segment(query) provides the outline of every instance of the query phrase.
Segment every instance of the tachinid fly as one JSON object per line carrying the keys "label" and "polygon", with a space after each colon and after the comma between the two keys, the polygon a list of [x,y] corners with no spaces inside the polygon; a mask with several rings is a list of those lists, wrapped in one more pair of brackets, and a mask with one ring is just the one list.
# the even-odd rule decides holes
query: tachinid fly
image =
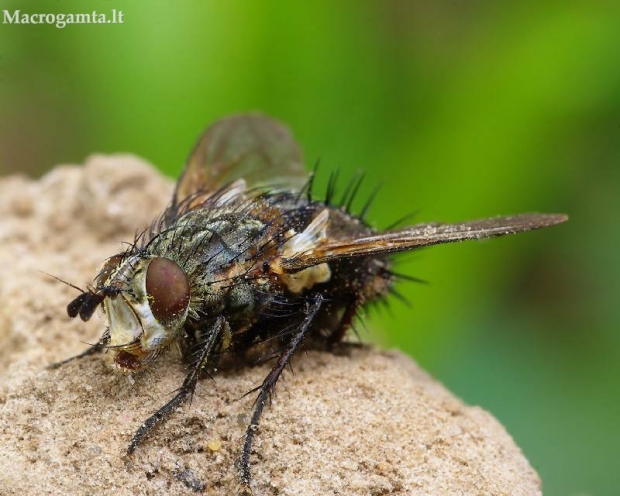
{"label": "tachinid fly", "polygon": [[138,235],[127,250],[106,260],[89,290],[81,293],[67,306],[68,315],[87,321],[101,304],[110,324],[97,344],[79,356],[108,349],[119,368],[136,372],[150,365],[173,344],[178,345],[188,364],[188,375],[174,397],[141,425],[133,437],[126,452],[132,453],[155,424],[170,414],[193,393],[202,371],[215,369],[224,356],[247,364],[249,351],[259,356],[277,356],[276,363],[257,390],[257,398],[240,457],[241,480],[250,483],[250,456],[255,432],[265,405],[279,377],[296,352],[304,347],[328,349],[342,340],[360,308],[387,295],[397,276],[390,270],[392,254],[436,244],[500,236],[549,226],[566,221],[567,216],[535,213],[450,224],[420,224],[400,229],[378,232],[348,210],[360,182],[353,182],[339,205],[331,201],[312,198],[312,176],[305,173],[301,152],[288,129],[273,119],[259,115],[238,115],[218,121],[201,136],[177,184],[170,206],[149,229]]}

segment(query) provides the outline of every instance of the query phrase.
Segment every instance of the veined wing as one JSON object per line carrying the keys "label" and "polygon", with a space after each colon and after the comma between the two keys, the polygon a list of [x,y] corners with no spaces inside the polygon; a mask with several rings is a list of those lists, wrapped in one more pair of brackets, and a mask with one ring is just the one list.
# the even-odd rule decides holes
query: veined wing
{"label": "veined wing", "polygon": [[172,203],[173,207],[188,198],[200,194],[207,195],[242,178],[247,189],[265,187],[299,191],[309,179],[304,167],[302,152],[288,128],[276,120],[260,114],[241,114],[219,120],[207,129],[199,139],[176,186]]}
{"label": "veined wing", "polygon": [[542,228],[565,222],[569,217],[563,214],[529,213],[520,215],[483,219],[454,224],[421,224],[394,231],[390,231],[364,237],[331,241],[327,240],[309,250],[282,259],[279,264],[283,271],[291,273],[324,263],[345,258],[400,252],[438,244],[496,237]]}

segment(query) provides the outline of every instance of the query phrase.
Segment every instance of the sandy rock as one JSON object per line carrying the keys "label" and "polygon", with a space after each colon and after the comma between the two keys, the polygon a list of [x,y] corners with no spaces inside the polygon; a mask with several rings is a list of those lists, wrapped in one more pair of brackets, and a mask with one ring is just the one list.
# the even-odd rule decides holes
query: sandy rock
{"label": "sandy rock", "polygon": [[[45,370],[45,365],[73,355],[97,340],[104,326],[103,318],[93,318],[89,323],[69,320],[64,307],[78,292],[39,271],[44,271],[81,286],[92,278],[98,265],[162,211],[170,197],[173,185],[141,160],[130,156],[99,156],[89,159],[84,167],[60,166],[36,182],[17,175],[0,180],[0,261],[3,268],[0,285],[0,494],[34,494],[236,494],[238,480],[235,464],[254,397],[241,396],[261,382],[267,371],[267,366],[218,373],[213,380],[200,381],[192,405],[185,405],[142,444],[130,460],[123,454],[135,429],[178,388],[184,377],[184,367],[172,352],[140,376],[132,377],[115,371],[103,355],[86,358],[56,370]],[[313,352],[296,358],[293,373],[286,372],[258,430],[253,458],[254,492],[258,495],[433,495],[450,494],[541,495],[539,478],[499,422],[479,408],[466,406],[402,354],[368,349],[351,349],[341,355]]]}

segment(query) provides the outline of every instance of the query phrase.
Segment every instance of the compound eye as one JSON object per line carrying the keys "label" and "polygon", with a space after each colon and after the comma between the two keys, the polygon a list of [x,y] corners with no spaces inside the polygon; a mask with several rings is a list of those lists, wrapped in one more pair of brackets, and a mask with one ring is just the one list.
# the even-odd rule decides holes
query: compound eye
{"label": "compound eye", "polygon": [[185,312],[190,300],[190,288],[186,275],[179,265],[169,259],[161,257],[157,257],[151,261],[147,270],[146,279],[146,289],[152,314],[161,323],[165,323],[171,321],[178,315]]}

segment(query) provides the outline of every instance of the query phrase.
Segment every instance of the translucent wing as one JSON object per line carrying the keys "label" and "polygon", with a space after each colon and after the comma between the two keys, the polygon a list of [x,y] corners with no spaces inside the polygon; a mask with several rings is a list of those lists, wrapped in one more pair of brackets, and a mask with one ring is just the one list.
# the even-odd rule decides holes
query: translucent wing
{"label": "translucent wing", "polygon": [[323,263],[346,258],[400,252],[437,244],[496,237],[542,228],[565,222],[568,218],[565,214],[551,214],[530,213],[513,216],[498,217],[453,224],[423,224],[411,226],[397,231],[390,231],[355,239],[327,240],[309,250],[282,259],[279,264],[285,272],[294,272]]}
{"label": "translucent wing", "polygon": [[245,188],[271,187],[297,191],[301,189],[307,181],[308,177],[304,168],[302,152],[288,128],[274,119],[258,114],[242,114],[221,119],[207,129],[200,138],[190,156],[185,169],[177,183],[172,204],[177,205],[187,198],[200,193],[207,195],[239,179],[243,179]]}

